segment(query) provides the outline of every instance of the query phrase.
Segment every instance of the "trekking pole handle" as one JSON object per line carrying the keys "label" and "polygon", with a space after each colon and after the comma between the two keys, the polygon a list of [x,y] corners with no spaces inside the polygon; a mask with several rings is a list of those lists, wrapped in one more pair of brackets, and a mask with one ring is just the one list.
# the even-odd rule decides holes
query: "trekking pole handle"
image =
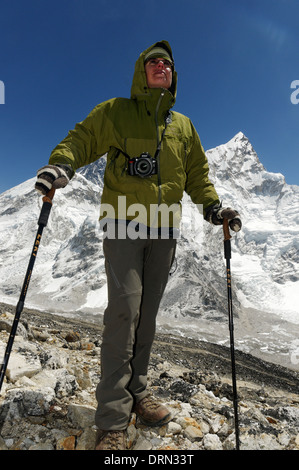
{"label": "trekking pole handle", "polygon": [[52,206],[52,202],[55,192],[55,188],[52,187],[50,191],[43,197],[43,204],[42,208],[38,222],[38,225],[45,227],[47,224],[50,213]]}
{"label": "trekking pole handle", "polygon": [[226,218],[224,218],[223,221],[223,226],[224,240],[230,240],[231,238],[230,232],[229,229],[229,220]]}
{"label": "trekking pole handle", "polygon": [[55,192],[55,188],[52,187],[50,191],[43,197],[43,202],[50,202],[52,205],[52,201],[54,197]]}
{"label": "trekking pole handle", "polygon": [[224,218],[223,220],[223,224],[224,242],[224,251],[225,259],[228,260],[231,258],[231,245],[230,241],[231,237],[229,229],[229,220],[226,218]]}

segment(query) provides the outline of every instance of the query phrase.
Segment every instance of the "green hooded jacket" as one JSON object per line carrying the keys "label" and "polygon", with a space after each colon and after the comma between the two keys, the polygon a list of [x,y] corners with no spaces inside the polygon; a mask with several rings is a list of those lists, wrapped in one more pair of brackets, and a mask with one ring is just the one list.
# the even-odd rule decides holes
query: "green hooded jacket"
{"label": "green hooded jacket", "polygon": [[[161,41],[153,45],[141,53],[136,63],[131,90],[131,98],[114,98],[100,104],[94,108],[84,121],[76,124],[75,129],[70,131],[65,139],[52,151],[49,164],[69,164],[74,170],[93,162],[107,153],[107,161],[104,179],[104,186],[101,202],[101,218],[112,218],[138,221],[148,226],[179,226],[182,198],[185,190],[195,204],[201,204],[204,210],[209,206],[219,203],[219,198],[208,176],[209,169],[207,160],[198,135],[190,119],[172,109],[175,103],[177,88],[177,73],[174,66],[172,84],[169,90],[161,88],[148,88],[144,66],[144,57],[153,47],[159,45],[167,49],[172,58],[172,51],[167,41]],[[137,157],[147,151],[153,158],[165,130],[158,159],[157,174],[148,177],[132,176],[128,174],[129,157]],[[167,223],[160,213],[163,208],[171,209]],[[165,119],[170,116],[170,121],[165,129]]]}

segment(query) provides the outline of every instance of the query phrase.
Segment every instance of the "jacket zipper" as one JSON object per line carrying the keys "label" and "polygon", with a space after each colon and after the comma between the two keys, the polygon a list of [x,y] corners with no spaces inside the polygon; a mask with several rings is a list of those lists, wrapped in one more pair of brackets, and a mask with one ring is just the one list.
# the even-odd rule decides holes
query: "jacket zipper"
{"label": "jacket zipper", "polygon": [[187,161],[187,144],[188,143],[184,142],[184,168],[186,171]]}
{"label": "jacket zipper", "polygon": [[[156,108],[155,117],[156,128],[157,138],[157,145],[159,145],[160,138],[159,131],[158,114],[161,103],[165,93],[162,91],[159,98]],[[162,195],[161,181],[160,166],[160,156],[158,156],[157,166],[158,186],[158,207],[161,203]]]}

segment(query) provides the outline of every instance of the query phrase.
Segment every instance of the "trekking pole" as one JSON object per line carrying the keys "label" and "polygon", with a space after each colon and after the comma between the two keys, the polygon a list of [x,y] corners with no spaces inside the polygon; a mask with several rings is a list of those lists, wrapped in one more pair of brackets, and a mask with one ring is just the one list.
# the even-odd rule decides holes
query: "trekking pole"
{"label": "trekking pole", "polygon": [[231,241],[230,243],[231,236],[229,230],[229,223],[228,219],[223,219],[224,245],[224,253],[226,261],[227,279],[228,310],[229,323],[230,339],[231,362],[232,370],[233,399],[234,411],[235,427],[236,449],[238,451],[240,447],[239,436],[238,408],[237,388],[236,381],[235,359],[234,346],[234,333],[233,316],[232,303],[231,280],[230,262],[231,256]]}
{"label": "trekking pole", "polygon": [[55,190],[53,187],[43,198],[43,204],[39,218],[38,223],[38,229],[32,251],[28,266],[23,285],[22,289],[16,309],[15,315],[6,349],[5,351],[3,363],[1,367],[0,376],[0,392],[2,386],[14,340],[16,333],[19,321],[23,308],[30,281],[35,261],[40,243],[42,234],[44,228],[47,224],[50,213],[52,206],[52,200],[54,196]]}

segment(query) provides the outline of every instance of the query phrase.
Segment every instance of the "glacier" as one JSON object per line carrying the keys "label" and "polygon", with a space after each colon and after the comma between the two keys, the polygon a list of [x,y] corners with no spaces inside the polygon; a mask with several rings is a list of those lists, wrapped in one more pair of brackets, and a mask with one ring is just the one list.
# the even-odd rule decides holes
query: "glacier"
{"label": "glacier", "polygon": [[[206,152],[210,167],[210,176],[224,205],[239,209],[243,224],[241,232],[231,234],[232,257],[231,264],[234,320],[236,348],[257,356],[299,370],[299,186],[286,184],[283,174],[269,172],[265,169],[247,137],[241,131],[228,142]],[[48,225],[45,229],[26,298],[25,307],[100,322],[107,300],[102,238],[98,217],[106,161],[103,157],[97,161],[79,170],[66,188],[56,191]],[[184,195],[182,203],[183,215],[176,258],[160,308],[157,323],[158,330],[171,334],[229,345],[226,278],[222,228],[208,224],[188,196]],[[42,199],[34,190],[35,176],[0,195],[0,301],[12,305],[18,301],[35,236]]]}

